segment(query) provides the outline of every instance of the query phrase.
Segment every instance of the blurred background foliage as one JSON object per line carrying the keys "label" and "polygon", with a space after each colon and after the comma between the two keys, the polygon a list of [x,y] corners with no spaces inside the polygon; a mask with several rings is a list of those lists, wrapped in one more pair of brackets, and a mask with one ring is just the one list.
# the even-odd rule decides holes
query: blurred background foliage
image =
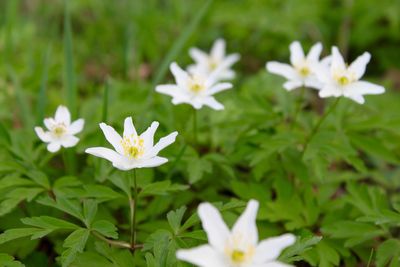
{"label": "blurred background foliage", "polygon": [[[226,0],[202,1],[123,0],[113,1],[83,0],[2,0],[0,4],[0,176],[0,230],[39,225],[20,218],[48,215],[79,224],[59,203],[55,210],[47,197],[49,191],[58,198],[74,201],[74,208],[91,199],[99,204],[96,219],[106,220],[117,227],[120,240],[128,239],[128,205],[118,182],[126,174],[112,169],[109,164],[85,155],[83,149],[104,143],[98,124],[103,120],[121,130],[123,118],[133,115],[136,127],[142,132],[153,119],[162,123],[157,137],[174,130],[181,132],[177,142],[164,152],[171,162],[161,168],[138,171],[142,196],[139,206],[139,240],[145,247],[133,255],[124,249],[114,249],[92,236],[88,240],[84,253],[74,253],[71,266],[134,266],[177,266],[174,249],[206,242],[194,211],[201,201],[219,202],[225,218],[232,224],[248,199],[255,198],[261,202],[258,224],[262,238],[291,230],[299,236],[299,242],[280,257],[298,266],[400,266],[400,167],[400,52],[400,0],[332,0],[328,1],[306,0]],[[288,44],[298,39],[307,49],[318,40],[324,44],[324,55],[329,54],[331,45],[337,45],[349,62],[366,50],[372,54],[365,79],[384,85],[388,91],[385,95],[368,97],[365,106],[344,99],[312,141],[302,160],[300,152],[305,139],[330,100],[321,100],[311,89],[302,100],[297,91],[289,93],[282,88],[282,79],[265,72],[265,62],[271,60],[287,62],[289,58]],[[194,46],[207,50],[218,36],[226,39],[229,52],[239,52],[242,60],[234,66],[237,72],[234,89],[216,96],[225,106],[225,111],[200,110],[199,144],[193,144],[191,111],[189,105],[172,106],[169,98],[154,93],[154,85],[172,80],[166,68],[171,60],[183,65],[189,64],[188,48]],[[85,117],[86,125],[76,150],[75,171],[66,172],[61,153],[51,158],[34,133],[33,126],[42,124],[43,117],[51,115],[59,104],[67,104],[76,117]],[[72,248],[62,244],[69,231],[64,230],[33,241],[28,236],[8,242],[0,236],[0,251],[14,256],[26,266],[58,266],[67,261],[57,256]],[[11,256],[0,254],[0,266],[20,266]],[[296,106],[301,100],[303,109],[295,126],[291,126]]]}

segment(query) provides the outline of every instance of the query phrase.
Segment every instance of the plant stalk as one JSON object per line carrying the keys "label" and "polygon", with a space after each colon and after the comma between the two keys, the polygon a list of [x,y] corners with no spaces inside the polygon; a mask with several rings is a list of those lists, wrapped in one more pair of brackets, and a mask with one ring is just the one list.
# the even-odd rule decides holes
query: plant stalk
{"label": "plant stalk", "polygon": [[323,115],[318,122],[314,127],[311,133],[307,138],[305,142],[303,151],[302,152],[301,157],[303,157],[307,149],[310,142],[318,131],[323,122],[324,122],[330,113],[335,109],[339,102],[341,98],[342,97],[340,97],[335,100],[335,101]]}

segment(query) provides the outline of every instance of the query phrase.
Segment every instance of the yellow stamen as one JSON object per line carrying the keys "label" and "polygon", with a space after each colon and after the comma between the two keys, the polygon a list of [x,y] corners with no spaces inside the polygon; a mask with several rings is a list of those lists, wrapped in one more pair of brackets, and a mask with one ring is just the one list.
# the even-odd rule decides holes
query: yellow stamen
{"label": "yellow stamen", "polygon": [[300,75],[305,77],[309,75],[311,72],[309,68],[307,67],[303,67],[299,69],[299,71]]}
{"label": "yellow stamen", "polygon": [[344,86],[350,83],[349,77],[348,79],[346,76],[342,76],[337,79],[337,80],[340,85]]}
{"label": "yellow stamen", "polygon": [[199,92],[204,90],[205,88],[205,87],[204,83],[202,79],[196,76],[192,76],[189,82],[189,89],[194,93],[199,93]]}
{"label": "yellow stamen", "polygon": [[53,134],[58,137],[60,137],[65,134],[67,130],[64,124],[62,123],[58,124],[52,129]]}
{"label": "yellow stamen", "polygon": [[231,253],[231,258],[234,263],[241,263],[245,261],[246,256],[244,252],[239,250],[233,250],[232,255]]}
{"label": "yellow stamen", "polygon": [[138,136],[133,135],[131,136],[124,136],[122,140],[121,139],[121,144],[123,148],[124,152],[124,155],[132,159],[137,159],[141,157],[144,153],[144,140]]}

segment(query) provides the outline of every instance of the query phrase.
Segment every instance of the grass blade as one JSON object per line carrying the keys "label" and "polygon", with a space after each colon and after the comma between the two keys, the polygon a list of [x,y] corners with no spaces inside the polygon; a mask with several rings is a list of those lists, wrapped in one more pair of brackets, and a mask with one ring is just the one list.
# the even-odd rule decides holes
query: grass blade
{"label": "grass blade", "polygon": [[43,66],[41,84],[37,99],[36,121],[39,126],[40,123],[41,125],[44,118],[45,109],[47,104],[47,98],[46,94],[47,88],[48,75],[49,63],[49,59],[51,52],[51,45],[49,45],[43,57]]}
{"label": "grass blade", "polygon": [[72,47],[73,47],[72,38],[72,33],[70,17],[68,2],[68,0],[65,0],[64,27],[64,51],[65,67],[64,88],[66,92],[67,105],[70,111],[73,119],[77,116],[77,90],[75,82],[74,65]]}

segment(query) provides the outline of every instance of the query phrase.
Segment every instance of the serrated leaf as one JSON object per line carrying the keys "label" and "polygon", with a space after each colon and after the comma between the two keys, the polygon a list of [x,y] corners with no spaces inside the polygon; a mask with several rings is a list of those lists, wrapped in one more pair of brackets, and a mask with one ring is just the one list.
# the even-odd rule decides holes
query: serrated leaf
{"label": "serrated leaf", "polygon": [[178,234],[181,224],[183,216],[186,210],[186,207],[184,206],[174,211],[170,211],[167,215],[167,219],[174,233],[174,234]]}
{"label": "serrated leaf", "polygon": [[116,239],[118,238],[118,234],[116,226],[110,222],[105,220],[101,220],[94,222],[92,226],[92,230],[94,230],[100,233],[105,236],[111,238]]}
{"label": "serrated leaf", "polygon": [[82,253],[85,247],[88,238],[90,233],[90,231],[86,229],[80,229],[76,230],[69,235],[65,240],[63,244],[63,247],[68,248],[61,253],[61,258],[62,266],[65,267],[69,266],[74,260],[76,257],[78,253]]}

